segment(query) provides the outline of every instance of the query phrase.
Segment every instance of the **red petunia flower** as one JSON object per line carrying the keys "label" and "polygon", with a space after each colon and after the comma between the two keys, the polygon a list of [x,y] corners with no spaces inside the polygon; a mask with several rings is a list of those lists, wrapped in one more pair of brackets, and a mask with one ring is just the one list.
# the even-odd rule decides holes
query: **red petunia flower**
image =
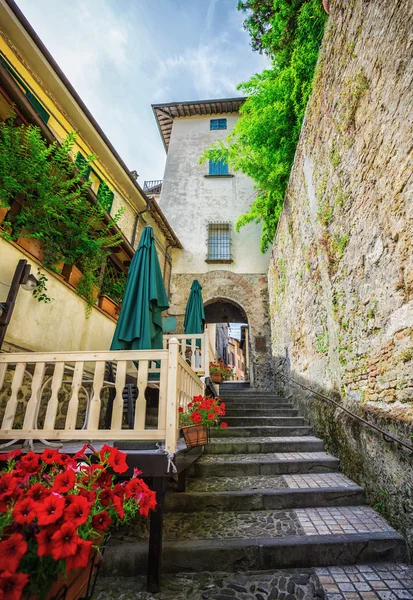
{"label": "red petunia flower", "polygon": [[40,469],[39,461],[41,457],[32,451],[30,451],[21,457],[16,466],[16,467],[19,472],[23,472],[27,474],[33,475],[38,473]]}
{"label": "red petunia flower", "polygon": [[13,573],[17,571],[21,560],[27,550],[28,546],[22,535],[18,533],[11,535],[11,536],[0,543],[0,562],[1,568]]}
{"label": "red petunia flower", "polygon": [[69,491],[73,488],[75,484],[76,478],[74,471],[69,469],[64,472],[56,476],[53,484],[52,491],[59,493],[64,493]]}
{"label": "red petunia flower", "polygon": [[52,537],[57,530],[56,526],[52,525],[47,527],[43,529],[35,536],[38,544],[38,551],[37,549],[38,556],[42,556],[51,555],[53,547]]}
{"label": "red petunia flower", "polygon": [[51,539],[52,548],[50,553],[55,560],[66,558],[75,554],[77,549],[79,538],[76,532],[76,527],[71,522],[65,522],[53,535]]}
{"label": "red petunia flower", "polygon": [[18,480],[14,477],[12,473],[6,473],[0,477],[0,500],[3,500],[12,496],[18,484]]}
{"label": "red petunia flower", "polygon": [[134,497],[141,493],[145,492],[149,489],[148,487],[142,479],[131,479],[127,484],[125,489],[126,493],[126,498],[128,499],[132,497]]}
{"label": "red petunia flower", "polygon": [[96,498],[96,492],[93,490],[87,490],[82,488],[82,489],[79,490],[78,495],[83,497],[87,499],[88,502],[93,503],[95,502]]}
{"label": "red petunia flower", "polygon": [[67,497],[68,501],[70,498],[70,503],[68,507],[65,511],[65,518],[69,521],[76,527],[86,522],[90,513],[91,506],[87,499],[81,496],[71,495]]}
{"label": "red petunia flower", "polygon": [[8,453],[0,454],[0,461],[6,461],[17,458],[19,456],[23,453],[22,452],[20,449],[16,449],[18,450],[14,450]]}
{"label": "red petunia flower", "polygon": [[221,422],[221,427],[225,429],[226,428],[228,428],[228,424],[225,422]]}
{"label": "red petunia flower", "polygon": [[183,413],[184,411],[183,407],[180,406],[178,409],[179,414],[180,413]]}
{"label": "red petunia flower", "polygon": [[55,494],[51,494],[41,503],[36,506],[36,511],[38,520],[38,524],[42,526],[48,525],[54,523],[62,516],[65,506],[65,502],[64,498],[62,498]]}
{"label": "red petunia flower", "polygon": [[211,421],[216,419],[216,414],[212,412],[208,413],[208,420],[210,420]]}
{"label": "red petunia flower", "polygon": [[106,532],[112,522],[111,518],[106,510],[94,515],[92,518],[92,528],[98,531]]}
{"label": "red petunia flower", "polygon": [[22,596],[23,590],[27,584],[29,580],[29,575],[25,573],[10,573],[9,571],[5,571],[0,574],[0,591],[3,595],[3,600],[20,600]]}
{"label": "red petunia flower", "polygon": [[49,465],[53,464],[62,465],[64,464],[64,456],[63,456],[56,450],[48,448],[49,449],[45,449],[41,455],[41,460],[47,464]]}
{"label": "red petunia flower", "polygon": [[91,550],[93,543],[92,541],[86,541],[80,538],[79,537],[77,544],[75,552],[72,556],[67,557],[66,562],[66,568],[68,572],[74,569],[86,567],[89,561]]}
{"label": "red petunia flower", "polygon": [[112,453],[109,457],[109,463],[113,470],[117,473],[121,474],[128,470],[128,466],[126,460],[126,454],[114,448]]}
{"label": "red petunia flower", "polygon": [[111,474],[106,472],[102,472],[99,476],[95,484],[98,487],[102,488],[106,488],[111,487],[112,481],[112,476]]}
{"label": "red petunia flower", "polygon": [[31,498],[36,502],[40,502],[44,500],[46,497],[50,495],[50,490],[46,488],[41,484],[37,483],[31,487],[27,492],[27,496]]}
{"label": "red petunia flower", "polygon": [[123,519],[124,517],[124,509],[123,504],[120,498],[116,496],[113,499],[113,501],[114,507],[120,519]]}
{"label": "red petunia flower", "polygon": [[113,497],[112,490],[108,489],[103,489],[100,494],[99,498],[102,505],[106,506],[110,505],[113,500]]}
{"label": "red petunia flower", "polygon": [[17,502],[13,510],[13,518],[16,523],[22,525],[31,523],[36,517],[36,506],[34,501],[30,498],[25,498]]}
{"label": "red petunia flower", "polygon": [[156,493],[148,488],[148,491],[145,492],[140,499],[139,504],[139,511],[142,516],[147,517],[149,516],[149,511],[155,509],[157,504],[156,499]]}

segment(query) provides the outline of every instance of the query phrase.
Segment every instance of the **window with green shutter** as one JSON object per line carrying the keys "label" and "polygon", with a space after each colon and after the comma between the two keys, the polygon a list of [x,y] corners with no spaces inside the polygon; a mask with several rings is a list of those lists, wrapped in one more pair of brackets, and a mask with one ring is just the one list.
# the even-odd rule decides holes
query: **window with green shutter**
{"label": "window with green shutter", "polygon": [[75,161],[75,163],[78,168],[86,180],[88,179],[91,171],[91,167],[88,163],[85,157],[79,152],[78,151]]}
{"label": "window with green shutter", "polygon": [[113,203],[114,193],[108,186],[104,181],[101,181],[97,192],[97,196],[100,200],[103,206],[107,212],[110,212]]}
{"label": "window with green shutter", "polygon": [[50,117],[50,115],[37,98],[36,96],[29,91],[27,91],[25,95],[34,109],[37,113],[44,123],[47,123]]}

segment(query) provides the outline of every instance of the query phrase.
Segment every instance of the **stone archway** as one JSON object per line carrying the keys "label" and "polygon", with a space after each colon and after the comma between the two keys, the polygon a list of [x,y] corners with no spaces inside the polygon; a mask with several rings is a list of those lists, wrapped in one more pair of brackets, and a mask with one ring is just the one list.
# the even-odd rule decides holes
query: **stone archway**
{"label": "stone archway", "polygon": [[183,332],[183,322],[186,304],[193,279],[198,279],[202,287],[204,305],[208,306],[220,299],[241,307],[245,314],[248,322],[250,342],[250,379],[253,386],[258,389],[272,389],[274,385],[271,351],[271,337],[268,300],[267,277],[262,274],[241,274],[223,270],[216,270],[198,274],[178,273],[172,275],[171,282],[171,291],[169,315],[176,318],[176,332]]}

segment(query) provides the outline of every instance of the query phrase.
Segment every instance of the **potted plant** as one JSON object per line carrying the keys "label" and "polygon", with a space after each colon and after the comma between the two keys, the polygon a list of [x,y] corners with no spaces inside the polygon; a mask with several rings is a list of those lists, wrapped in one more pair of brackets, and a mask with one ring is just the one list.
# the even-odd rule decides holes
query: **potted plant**
{"label": "potted plant", "polygon": [[179,407],[180,420],[180,424],[187,447],[190,448],[207,444],[209,441],[209,430],[211,427],[218,428],[226,428],[229,426],[224,422],[220,422],[220,417],[225,416],[225,404],[221,402],[219,398],[206,397],[200,395],[193,398],[192,402],[188,403],[186,410],[182,407]]}
{"label": "potted plant", "polygon": [[126,456],[116,448],[104,445],[98,453],[91,446],[85,445],[76,455],[69,456],[47,448],[41,455],[30,451],[26,455],[17,450],[1,456],[0,489],[0,597],[16,600],[47,600],[60,596],[65,590],[65,600],[73,600],[85,596],[96,557],[110,529],[125,524],[139,513],[146,517],[156,505],[156,494],[137,476],[141,473],[136,469],[133,476],[128,482],[116,483],[113,473],[120,474],[127,470]]}
{"label": "potted plant", "polygon": [[118,317],[126,289],[127,276],[125,272],[116,270],[109,262],[106,269],[101,289],[98,306],[107,313],[115,318]]}
{"label": "potted plant", "polygon": [[209,367],[210,372],[212,381],[219,384],[224,380],[229,378],[233,376],[233,370],[231,366],[225,365],[221,359],[217,362],[210,362]]}

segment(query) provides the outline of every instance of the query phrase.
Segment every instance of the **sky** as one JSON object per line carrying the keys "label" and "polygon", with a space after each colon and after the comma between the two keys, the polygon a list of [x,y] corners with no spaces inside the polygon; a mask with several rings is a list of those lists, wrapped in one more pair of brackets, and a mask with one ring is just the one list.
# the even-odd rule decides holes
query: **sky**
{"label": "sky", "polygon": [[19,6],[95,118],[131,170],[137,169],[140,185],[146,180],[163,179],[165,152],[151,108],[152,103],[232,97],[240,95],[235,86],[267,66],[267,60],[251,49],[248,35],[242,28],[243,15],[235,9],[238,0],[16,0]]}

